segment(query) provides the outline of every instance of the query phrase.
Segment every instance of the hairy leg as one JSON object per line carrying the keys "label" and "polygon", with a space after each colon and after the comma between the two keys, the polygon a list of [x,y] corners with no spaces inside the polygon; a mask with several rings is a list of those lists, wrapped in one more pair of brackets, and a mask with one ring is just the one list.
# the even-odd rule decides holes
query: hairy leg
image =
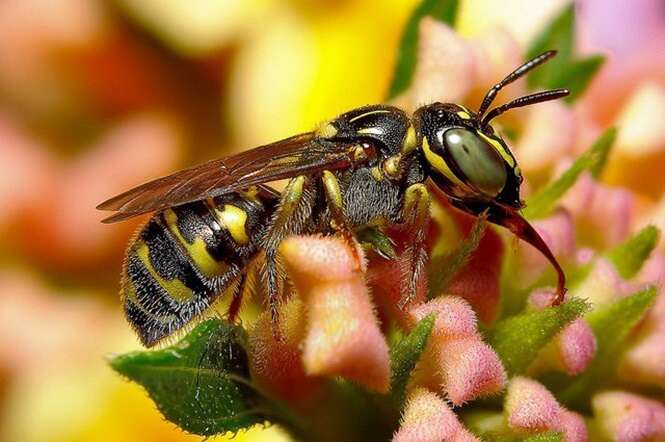
{"label": "hairy leg", "polygon": [[289,235],[303,233],[311,221],[311,217],[316,194],[313,182],[305,176],[299,176],[292,179],[282,193],[279,205],[272,218],[267,232],[262,241],[263,252],[265,260],[261,274],[262,283],[265,288],[273,325],[278,322],[279,300],[280,288],[283,284],[284,276],[278,261],[277,250],[282,240]]}
{"label": "hairy leg", "polygon": [[332,226],[342,237],[351,249],[356,262],[357,269],[360,270],[361,266],[361,259],[356,246],[356,242],[354,232],[344,211],[343,196],[337,179],[334,174],[329,171],[325,170],[322,177],[323,188],[326,196],[327,203],[332,219]]}
{"label": "hairy leg", "polygon": [[429,217],[430,198],[429,193],[425,185],[421,183],[410,185],[406,190],[404,200],[404,205],[402,211],[402,218],[408,233],[408,247],[407,251],[408,263],[403,270],[402,280],[404,285],[402,296],[399,302],[399,307],[404,308],[414,299],[416,294],[418,281],[424,270],[428,257],[426,246],[426,230],[428,225]]}

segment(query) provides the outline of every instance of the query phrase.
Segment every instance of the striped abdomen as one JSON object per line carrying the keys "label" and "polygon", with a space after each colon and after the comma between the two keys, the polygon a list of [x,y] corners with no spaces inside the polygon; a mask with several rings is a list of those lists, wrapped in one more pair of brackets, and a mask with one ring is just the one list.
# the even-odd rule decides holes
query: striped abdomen
{"label": "striped abdomen", "polygon": [[208,201],[201,201],[168,209],[153,216],[140,231],[128,248],[122,281],[122,299],[127,318],[146,346],[152,346],[161,339],[180,329],[204,311],[225,291],[239,284],[242,272],[249,260],[254,256],[275,204],[273,198],[259,197],[255,192],[230,194]]}

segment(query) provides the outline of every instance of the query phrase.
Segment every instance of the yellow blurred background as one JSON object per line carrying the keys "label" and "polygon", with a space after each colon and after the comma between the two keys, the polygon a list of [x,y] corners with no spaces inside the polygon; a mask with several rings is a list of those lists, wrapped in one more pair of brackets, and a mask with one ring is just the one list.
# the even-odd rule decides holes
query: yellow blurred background
{"label": "yellow blurred background", "polygon": [[[123,319],[117,294],[123,249],[138,221],[109,226],[98,223],[104,215],[93,210],[97,203],[138,183],[185,166],[308,130],[318,122],[355,106],[382,101],[388,88],[400,33],[417,0],[3,0],[0,4],[0,298],[0,441],[164,441],[201,440],[184,434],[162,418],[141,388],[120,379],[105,365],[106,356],[140,347]],[[457,25],[462,35],[472,37],[491,25],[507,26],[524,45],[565,2],[560,0],[498,2],[490,0],[463,1]],[[235,440],[277,440],[279,429],[255,429]]]}

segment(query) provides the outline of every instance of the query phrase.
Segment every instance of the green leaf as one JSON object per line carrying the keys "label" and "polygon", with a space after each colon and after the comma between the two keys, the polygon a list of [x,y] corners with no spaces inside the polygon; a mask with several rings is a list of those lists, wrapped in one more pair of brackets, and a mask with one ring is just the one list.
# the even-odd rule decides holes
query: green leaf
{"label": "green leaf", "polygon": [[530,59],[548,50],[554,49],[558,51],[558,55],[544,65],[531,72],[527,77],[527,81],[530,88],[568,88],[571,93],[566,99],[570,104],[583,94],[593,78],[605,61],[605,57],[598,55],[594,55],[576,60],[574,56],[575,40],[575,12],[574,3],[572,2],[560,12],[535,40],[527,52],[527,59]]}
{"label": "green leaf", "polygon": [[545,217],[553,210],[558,200],[574,185],[581,174],[587,169],[594,176],[598,176],[602,171],[613,143],[616,137],[616,130],[613,128],[609,128],[598,138],[587,152],[579,157],[558,179],[551,183],[529,198],[527,207],[524,209],[523,214],[527,219],[537,219]]}
{"label": "green leaf", "polygon": [[488,331],[488,341],[501,358],[508,373],[511,376],[525,373],[540,351],[564,326],[581,316],[589,310],[589,306],[585,301],[578,298],[574,298],[558,306],[546,308],[542,310],[524,313],[505,319],[497,323],[493,329]]}
{"label": "green leaf", "polygon": [[552,84],[557,77],[559,72],[564,71],[566,66],[573,56],[574,40],[574,30],[575,16],[574,3],[572,2],[559,13],[533,42],[527,52],[527,59],[531,59],[545,51],[554,49],[558,51],[558,55],[544,65],[537,68],[528,75],[527,80],[529,87],[533,89],[538,88],[550,88]]}
{"label": "green leaf", "polygon": [[391,396],[396,399],[398,403],[403,403],[405,396],[405,390],[410,376],[427,344],[430,335],[432,331],[436,316],[432,314],[419,321],[412,331],[394,346],[391,350]]}
{"label": "green leaf", "polygon": [[396,64],[391,85],[389,89],[388,98],[391,99],[403,92],[409,87],[414,73],[417,60],[417,51],[419,32],[419,23],[424,17],[429,16],[440,21],[452,26],[455,20],[458,8],[458,0],[423,0],[416,8],[409,19],[403,33],[398,50]]}
{"label": "green leaf", "polygon": [[617,360],[620,355],[626,339],[637,324],[643,317],[653,302],[657,293],[655,288],[649,288],[635,294],[617,301],[592,312],[586,318],[596,336],[597,344],[596,356],[586,371],[576,378],[569,378],[557,396],[562,404],[583,411],[589,411],[591,394],[600,389],[606,388],[614,376]]}
{"label": "green leaf", "polygon": [[204,436],[236,431],[266,420],[256,407],[259,397],[250,384],[248,378],[248,363],[244,345],[246,337],[243,328],[218,320],[209,320],[200,324],[189,334],[175,345],[160,350],[133,352],[115,357],[110,362],[111,367],[120,374],[143,386],[166,418],[188,432]]}
{"label": "green leaf", "polygon": [[640,269],[658,243],[659,237],[659,229],[652,225],[644,228],[626,241],[610,250],[606,253],[606,257],[612,262],[619,273],[625,279],[632,278]]}
{"label": "green leaf", "polygon": [[477,217],[473,225],[469,234],[457,248],[449,254],[441,256],[433,256],[428,264],[429,278],[429,292],[430,298],[439,296],[442,292],[449,284],[455,276],[469,260],[478,247],[480,242],[484,235],[487,226],[486,217],[481,215]]}
{"label": "green leaf", "polygon": [[578,99],[587,88],[593,78],[605,62],[606,58],[601,55],[594,55],[575,61],[571,62],[564,70],[560,71],[556,78],[549,87],[552,88],[568,88],[571,94],[565,99],[571,103]]}
{"label": "green leaf", "polygon": [[604,170],[607,163],[608,158],[617,135],[617,131],[615,127],[611,127],[606,129],[593,144],[589,150],[588,155],[588,163],[587,168],[594,178],[599,178]]}
{"label": "green leaf", "polygon": [[564,435],[559,432],[554,432],[550,431],[550,432],[541,433],[530,436],[523,439],[524,442],[564,442]]}
{"label": "green leaf", "polygon": [[488,442],[564,442],[564,437],[562,433],[550,431],[551,432],[538,433],[533,435],[523,436],[518,436],[509,432],[503,431],[505,432],[486,433],[482,435],[482,440]]}

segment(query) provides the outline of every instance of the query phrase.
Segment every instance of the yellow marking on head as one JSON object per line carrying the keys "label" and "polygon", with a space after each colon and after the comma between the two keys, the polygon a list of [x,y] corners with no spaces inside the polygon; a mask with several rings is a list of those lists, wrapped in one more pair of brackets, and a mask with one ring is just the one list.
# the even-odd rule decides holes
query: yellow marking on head
{"label": "yellow marking on head", "polygon": [[384,180],[384,176],[381,170],[378,166],[376,166],[371,168],[371,173],[374,179],[379,182]]}
{"label": "yellow marking on head", "polygon": [[328,197],[336,206],[341,208],[343,205],[343,200],[341,191],[338,180],[333,173],[327,170],[324,170],[322,179],[324,186],[326,194]]}
{"label": "yellow marking on head", "polygon": [[149,247],[143,242],[138,245],[136,251],[137,255],[145,267],[158,284],[165,289],[170,297],[181,303],[187,302],[193,299],[195,295],[190,289],[186,287],[184,283],[178,279],[167,280],[160,276],[154,268],[149,257]]}
{"label": "yellow marking on head", "polygon": [[383,170],[387,176],[391,177],[395,177],[399,176],[401,170],[400,165],[401,155],[396,155],[388,158],[383,164]]}
{"label": "yellow marking on head", "polygon": [[361,129],[360,129],[356,132],[359,134],[383,135],[385,132],[383,128],[381,127],[369,127]]}
{"label": "yellow marking on head", "polygon": [[391,110],[383,109],[377,109],[379,110],[368,111],[350,119],[348,123],[352,123],[358,120],[374,114],[390,113],[392,112]]}
{"label": "yellow marking on head", "polygon": [[491,145],[509,165],[512,169],[517,165],[513,157],[499,141],[490,137],[486,135],[480,131],[476,132],[480,135],[480,137]]}
{"label": "yellow marking on head", "polygon": [[416,148],[417,140],[416,133],[414,128],[411,124],[406,132],[402,145],[401,152],[404,154],[410,152]]}
{"label": "yellow marking on head", "polygon": [[471,119],[472,117],[470,113],[466,111],[458,111],[460,112],[456,112],[456,113],[460,118],[465,119]]}
{"label": "yellow marking on head", "polygon": [[454,174],[442,157],[432,151],[426,136],[423,139],[423,151],[429,164],[442,174],[456,186],[468,193],[474,193],[469,186],[464,183],[456,176]]}
{"label": "yellow marking on head", "polygon": [[243,209],[229,204],[225,204],[222,210],[215,209],[222,227],[226,228],[229,233],[235,242],[240,245],[245,245],[250,241],[246,230],[247,214]]}
{"label": "yellow marking on head", "polygon": [[191,244],[182,235],[177,224],[177,216],[172,209],[167,209],[164,213],[164,217],[169,230],[183,246],[186,252],[203,275],[210,277],[217,276],[228,270],[228,264],[218,261],[210,255],[204,240],[197,236]]}

